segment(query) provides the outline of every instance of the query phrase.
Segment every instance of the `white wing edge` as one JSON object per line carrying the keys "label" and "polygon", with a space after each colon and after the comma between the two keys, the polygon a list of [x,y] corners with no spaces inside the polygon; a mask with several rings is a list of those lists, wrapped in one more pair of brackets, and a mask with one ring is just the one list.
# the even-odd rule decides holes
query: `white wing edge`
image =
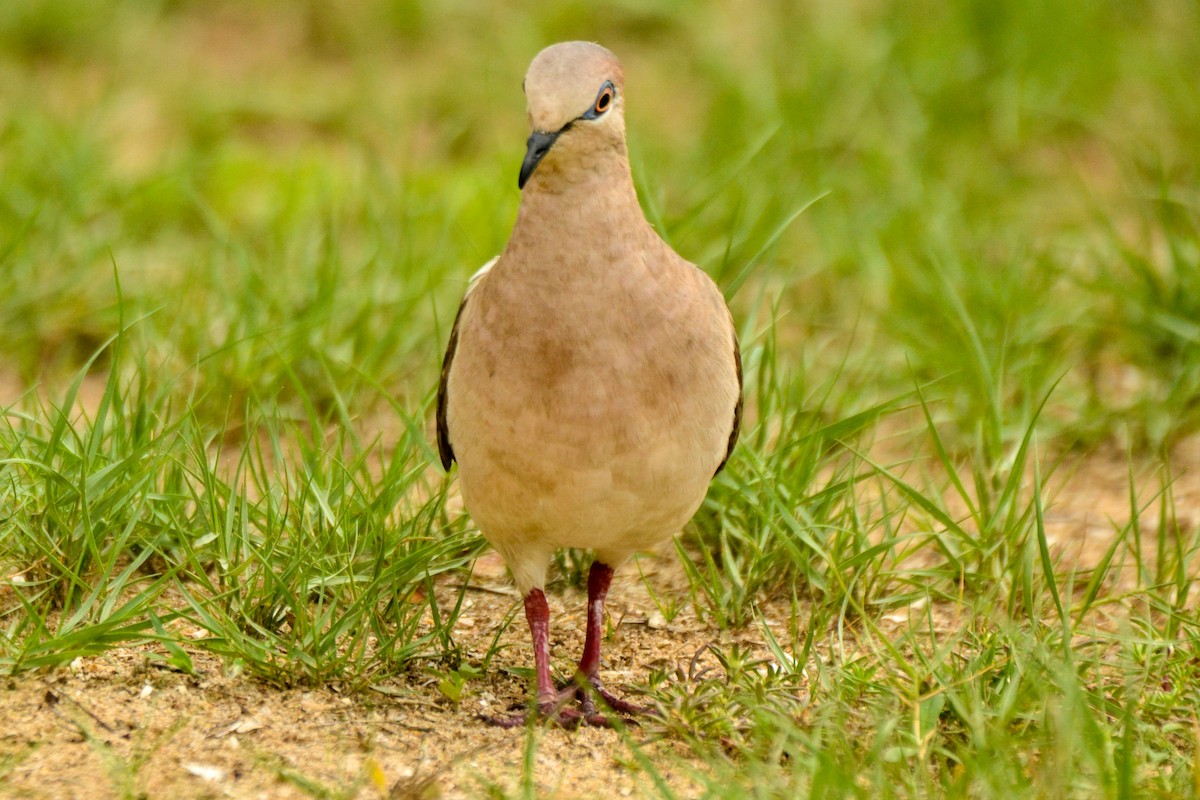
{"label": "white wing edge", "polygon": [[464,300],[475,289],[490,270],[498,261],[501,256],[496,256],[487,262],[470,277],[464,297]]}

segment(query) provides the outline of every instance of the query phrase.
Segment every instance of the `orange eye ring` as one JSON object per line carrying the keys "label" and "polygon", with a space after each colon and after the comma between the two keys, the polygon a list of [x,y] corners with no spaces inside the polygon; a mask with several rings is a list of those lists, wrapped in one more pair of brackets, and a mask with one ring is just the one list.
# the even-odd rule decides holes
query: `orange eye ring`
{"label": "orange eye ring", "polygon": [[594,114],[601,114],[605,112],[611,107],[615,93],[611,87],[605,87],[597,97],[593,108]]}
{"label": "orange eye ring", "polygon": [[606,112],[611,109],[615,101],[616,95],[616,90],[611,81],[606,81],[597,95],[591,108],[581,115],[580,119],[589,120],[596,120]]}

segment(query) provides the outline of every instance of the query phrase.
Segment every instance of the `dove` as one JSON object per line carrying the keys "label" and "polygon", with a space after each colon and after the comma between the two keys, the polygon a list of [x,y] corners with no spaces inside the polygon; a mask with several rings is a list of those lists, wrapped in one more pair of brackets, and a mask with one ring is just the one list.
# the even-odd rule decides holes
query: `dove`
{"label": "dove", "polygon": [[[679,532],[700,507],[712,478],[723,468],[736,442],[742,415],[742,367],[735,325],[720,289],[705,273],[676,253],[645,219],[633,184],[625,134],[625,88],[621,64],[610,50],[589,42],[564,42],[546,48],[531,61],[524,82],[530,131],[517,185],[522,195],[512,233],[503,251],[474,276],[457,313],[443,361],[437,399],[436,432],[440,459],[447,471],[457,461],[460,493],[472,520],[504,560],[522,596],[533,647],[537,695],[527,712],[489,719],[497,725],[521,726],[530,714],[566,726],[611,724],[607,712],[634,716],[640,708],[606,691],[600,679],[604,607],[614,571],[637,551],[651,549]],[[591,549],[585,642],[574,679],[562,690],[554,685],[550,662],[550,613],[544,590],[548,567],[557,548]]]}

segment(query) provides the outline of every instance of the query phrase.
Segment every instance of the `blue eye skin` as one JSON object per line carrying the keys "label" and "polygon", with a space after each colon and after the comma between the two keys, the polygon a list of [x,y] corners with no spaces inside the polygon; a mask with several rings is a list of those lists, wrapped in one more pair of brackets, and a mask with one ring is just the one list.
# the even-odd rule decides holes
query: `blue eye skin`
{"label": "blue eye skin", "polygon": [[606,81],[597,96],[592,107],[586,113],[581,116],[585,119],[594,120],[610,109],[615,100],[616,94],[615,88],[610,81]]}

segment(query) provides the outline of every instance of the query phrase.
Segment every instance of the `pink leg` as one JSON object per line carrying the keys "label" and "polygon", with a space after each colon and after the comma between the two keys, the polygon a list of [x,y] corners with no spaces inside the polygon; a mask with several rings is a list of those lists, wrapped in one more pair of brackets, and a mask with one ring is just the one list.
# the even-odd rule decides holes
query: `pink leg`
{"label": "pink leg", "polygon": [[[612,724],[596,707],[596,697],[600,698],[611,710],[628,715],[644,713],[646,709],[616,697],[602,688],[599,681],[600,653],[605,599],[613,576],[613,568],[595,561],[589,574],[587,627],[584,649],[575,681],[562,690],[556,690],[551,674],[549,655],[549,609],[543,590],[535,588],[523,599],[533,645],[537,688],[536,704],[529,712],[565,727],[575,727],[579,725],[606,726]],[[485,718],[489,723],[503,727],[517,727],[526,724],[529,715],[522,713],[515,715]],[[566,706],[574,699],[580,701],[581,711]]]}
{"label": "pink leg", "polygon": [[539,707],[555,704],[556,692],[551,675],[549,656],[549,607],[542,589],[534,588],[526,595],[524,602],[526,617],[530,629],[534,653],[537,688],[537,699]]}
{"label": "pink leg", "polygon": [[499,717],[487,716],[483,719],[491,724],[507,728],[523,726],[528,720],[530,714],[551,720],[564,727],[574,728],[586,720],[578,710],[563,707],[566,700],[555,689],[550,668],[549,639],[549,609],[543,590],[534,587],[525,597],[524,604],[533,646],[537,689],[537,697],[528,714],[524,713]]}
{"label": "pink leg", "polygon": [[588,579],[588,609],[585,645],[579,666],[579,672],[593,683],[598,679],[605,599],[613,576],[613,568],[597,561],[592,564]]}
{"label": "pink leg", "polygon": [[614,572],[612,566],[594,560],[589,572],[588,585],[588,611],[585,643],[576,678],[577,688],[576,693],[580,699],[585,717],[590,718],[596,715],[595,696],[599,696],[612,710],[622,714],[640,714],[648,710],[613,695],[604,689],[599,681],[600,656],[605,602]]}

